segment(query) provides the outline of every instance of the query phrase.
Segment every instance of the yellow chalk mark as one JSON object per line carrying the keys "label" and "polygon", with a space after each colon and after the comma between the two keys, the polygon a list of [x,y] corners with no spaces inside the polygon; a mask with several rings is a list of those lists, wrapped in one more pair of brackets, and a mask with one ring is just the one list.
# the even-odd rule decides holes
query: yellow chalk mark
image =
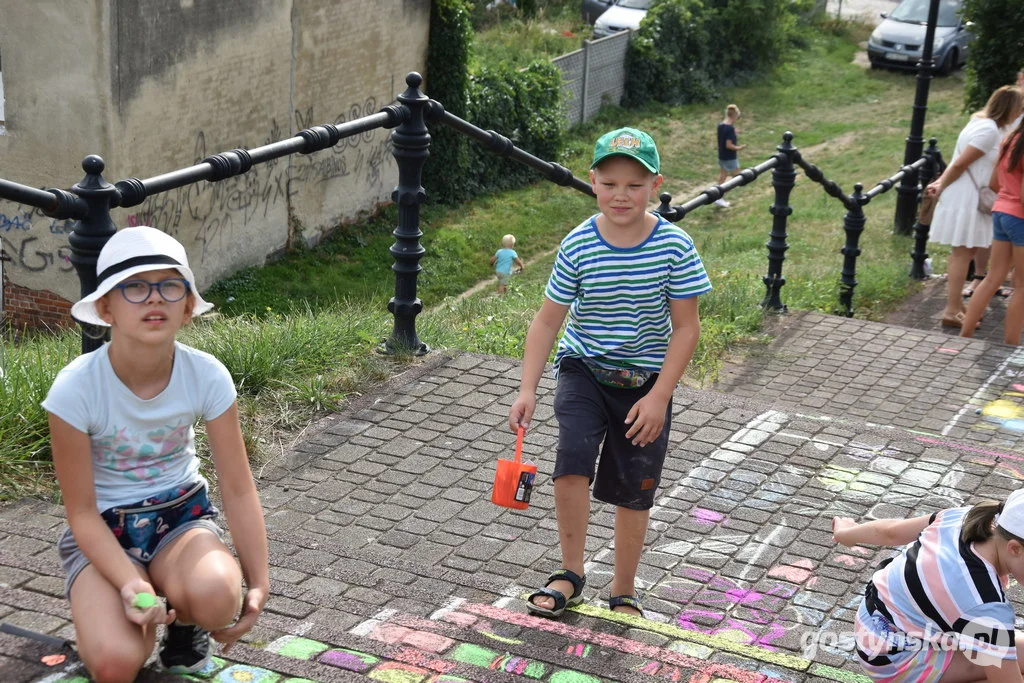
{"label": "yellow chalk mark", "polygon": [[685,641],[674,641],[668,647],[668,649],[697,659],[707,659],[715,652],[712,648],[702,645]]}
{"label": "yellow chalk mark", "polygon": [[768,650],[747,644],[740,643],[715,635],[710,635],[685,629],[675,625],[656,622],[641,618],[639,616],[615,612],[585,604],[568,608],[587,616],[601,618],[636,628],[703,645],[718,650],[730,652],[791,669],[805,672],[813,662],[804,658]]}
{"label": "yellow chalk mark", "polygon": [[522,645],[524,641],[507,637],[501,636],[492,632],[477,630],[478,633],[491,639],[505,644]]}
{"label": "yellow chalk mark", "polygon": [[991,402],[982,409],[982,415],[988,417],[992,417],[1000,419],[1014,419],[1024,417],[1024,410],[1014,402],[1008,400],[1000,399]]}

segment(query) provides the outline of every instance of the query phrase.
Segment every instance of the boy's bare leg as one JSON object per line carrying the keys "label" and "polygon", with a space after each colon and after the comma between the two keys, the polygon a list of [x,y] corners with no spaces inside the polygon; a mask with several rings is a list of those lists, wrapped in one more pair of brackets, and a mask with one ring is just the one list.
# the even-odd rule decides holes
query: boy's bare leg
{"label": "boy's bare leg", "polygon": [[[559,532],[563,568],[571,570],[580,576],[584,576],[584,562],[585,544],[590,512],[590,501],[589,478],[581,475],[563,475],[554,480],[555,505]],[[573,586],[568,580],[555,580],[549,587],[564,594],[568,600],[573,595]],[[536,598],[533,603],[546,609],[554,609],[554,599],[546,596]]]}
{"label": "boy's bare leg", "polygon": [[[614,576],[611,584],[610,596],[635,596],[635,579],[644,546],[649,520],[650,510],[636,510],[617,506],[615,524],[615,539]],[[626,606],[616,607],[616,610],[632,614],[640,614],[637,610]]]}

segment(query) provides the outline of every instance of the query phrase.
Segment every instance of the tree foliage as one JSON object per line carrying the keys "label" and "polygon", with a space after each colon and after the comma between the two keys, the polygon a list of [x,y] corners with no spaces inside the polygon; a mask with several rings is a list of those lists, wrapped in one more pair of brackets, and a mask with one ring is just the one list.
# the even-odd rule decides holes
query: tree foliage
{"label": "tree foliage", "polygon": [[1000,86],[1015,83],[1016,72],[1024,67],[1024,13],[1019,0],[965,0],[963,4],[963,19],[974,23],[971,29],[975,36],[968,57],[966,71],[965,108],[972,110],[982,109],[993,91]]}
{"label": "tree foliage", "polygon": [[[472,9],[481,0],[434,0],[432,10],[427,65],[426,92],[449,112],[486,130],[493,130],[511,139],[515,145],[543,159],[552,160],[559,158],[562,143],[561,74],[550,61],[538,62],[519,70],[504,65],[482,66],[474,74],[468,70],[473,37]],[[496,156],[465,136],[438,122],[428,122],[431,135],[430,155],[424,167],[424,186],[431,201],[457,203],[477,194],[520,186],[538,178],[537,173],[517,162]]]}
{"label": "tree foliage", "polygon": [[[425,89],[427,95],[443,104],[446,110],[464,119],[468,111],[470,78],[468,70],[473,38],[469,1],[465,0],[434,0],[431,4],[431,13]],[[423,182],[431,199],[450,204],[465,194],[465,171],[469,164],[469,142],[464,136],[440,124],[433,124],[431,128],[430,156],[424,167]]]}
{"label": "tree foliage", "polygon": [[626,105],[638,105],[651,99],[672,104],[710,99],[718,88],[742,82],[755,74],[768,71],[782,62],[793,45],[799,41],[797,30],[799,20],[810,13],[815,5],[813,0],[658,0],[652,6],[632,39],[627,59],[627,89],[625,101]]}

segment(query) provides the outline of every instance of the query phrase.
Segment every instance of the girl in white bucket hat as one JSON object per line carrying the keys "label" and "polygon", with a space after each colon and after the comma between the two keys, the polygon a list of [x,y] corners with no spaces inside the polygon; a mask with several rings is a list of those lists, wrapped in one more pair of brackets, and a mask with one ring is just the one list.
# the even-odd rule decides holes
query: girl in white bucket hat
{"label": "girl in white bucket hat", "polygon": [[984,501],[970,507],[957,507],[909,519],[880,519],[860,524],[849,518],[833,519],[834,540],[846,546],[865,544],[886,546],[905,545],[901,553],[879,565],[868,584],[855,618],[854,629],[857,655],[864,670],[872,680],[894,682],[1021,681],[1024,668],[1024,633],[1015,630],[1015,610],[1006,593],[1010,576],[1024,584],[1024,488],[1011,493],[1005,502]]}
{"label": "girl in white bucket hat", "polygon": [[[69,523],[57,546],[66,575],[65,592],[71,603],[79,654],[96,680],[133,680],[152,652],[157,624],[168,624],[159,657],[164,668],[175,673],[200,672],[211,659],[211,635],[227,649],[254,625],[270,593],[265,523],[240,430],[234,383],[227,369],[214,357],[175,341],[176,332],[193,317],[213,307],[198,294],[185,250],[175,238],[148,226],[117,231],[102,249],[97,262],[97,290],[72,306],[72,315],[81,322],[111,327],[111,341],[93,352],[80,356],[59,372],[42,406],[48,411],[53,460]],[[223,542],[196,453],[193,425],[203,418],[240,564]]]}

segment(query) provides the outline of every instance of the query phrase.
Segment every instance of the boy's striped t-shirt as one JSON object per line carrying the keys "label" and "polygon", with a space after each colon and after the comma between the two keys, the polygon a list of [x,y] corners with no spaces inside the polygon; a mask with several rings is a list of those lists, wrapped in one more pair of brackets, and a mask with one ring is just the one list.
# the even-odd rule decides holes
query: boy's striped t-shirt
{"label": "boy's striped t-shirt", "polygon": [[[879,599],[888,613],[884,618],[923,647],[954,644],[957,650],[984,656],[987,661],[1015,660],[1014,626],[1015,620],[1014,609],[1005,596],[1005,585],[993,566],[960,539],[964,519],[970,507],[942,510],[914,542],[888,564],[876,571],[872,579]],[[858,630],[864,633],[877,630],[869,624],[858,624]],[[885,653],[877,650],[872,655]]]}
{"label": "boy's striped t-shirt", "polygon": [[622,249],[608,244],[600,235],[594,216],[577,226],[561,242],[545,294],[553,302],[569,306],[568,321],[556,353],[555,368],[563,357],[590,358],[607,367],[636,367],[656,372],[661,370],[671,330],[669,300],[690,298],[710,291],[711,285],[692,239],[684,231],[661,218],[649,237],[638,246]]}

